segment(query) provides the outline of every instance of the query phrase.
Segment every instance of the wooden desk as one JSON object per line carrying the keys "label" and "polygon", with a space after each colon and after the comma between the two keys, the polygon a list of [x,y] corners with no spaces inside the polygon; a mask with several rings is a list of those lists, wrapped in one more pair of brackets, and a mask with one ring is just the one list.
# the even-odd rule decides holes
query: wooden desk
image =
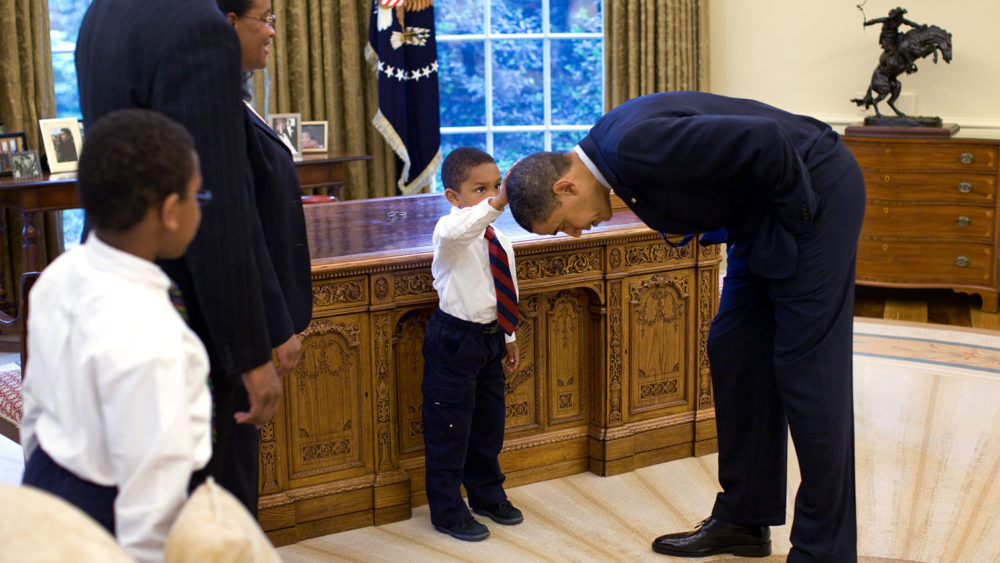
{"label": "wooden desk", "polygon": [[[496,223],[514,243],[521,296],[518,332],[521,366],[506,382],[506,436],[501,462],[509,487],[586,471],[607,475],[715,450],[714,410],[706,346],[709,324],[718,306],[719,248],[690,244],[681,249],[669,248],[628,210],[617,208],[613,219],[580,238],[535,236],[520,229],[506,212]],[[303,333],[303,357],[295,371],[284,378],[284,401],[276,417],[263,428],[260,455],[260,522],[277,546],[332,532],[409,518],[412,507],[425,502],[420,386],[424,327],[438,302],[431,275],[431,235],[436,219],[451,207],[440,194],[310,205],[306,210],[313,274],[313,321]]]}
{"label": "wooden desk", "polygon": [[[40,178],[29,180],[16,180],[11,177],[0,177],[0,205],[17,211],[21,214],[23,222],[22,236],[25,259],[25,272],[38,271],[44,266],[41,261],[37,237],[36,216],[41,212],[79,208],[76,190],[76,173],[45,174]],[[369,155],[356,155],[341,153],[317,153],[304,155],[296,164],[301,186],[305,190],[324,189],[331,195],[339,197],[344,175],[343,169],[344,163],[371,159]],[[7,284],[0,269],[0,304],[8,301],[10,297]],[[18,319],[0,312],[0,326],[15,327]],[[3,250],[0,246],[0,265],[3,261]]]}

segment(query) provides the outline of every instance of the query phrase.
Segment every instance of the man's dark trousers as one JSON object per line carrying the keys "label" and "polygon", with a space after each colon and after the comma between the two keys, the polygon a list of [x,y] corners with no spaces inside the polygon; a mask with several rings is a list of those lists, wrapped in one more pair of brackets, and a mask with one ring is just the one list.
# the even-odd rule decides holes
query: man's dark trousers
{"label": "man's dark trousers", "polygon": [[451,527],[472,516],[461,496],[460,486],[464,484],[472,506],[490,506],[506,500],[502,485],[505,478],[500,469],[498,459],[503,443],[505,415],[504,378],[501,361],[505,353],[505,338],[496,323],[482,324],[469,322],[450,316],[438,309],[434,312],[427,326],[423,348],[425,363],[422,385],[423,401],[422,410],[426,468],[426,491],[433,525]]}
{"label": "man's dark trousers", "polygon": [[712,516],[729,523],[753,525],[779,525],[785,523],[787,434],[790,429],[803,480],[796,496],[789,561],[856,561],[856,526],[852,364],[854,273],[858,237],[864,213],[864,186],[860,171],[845,147],[838,158],[832,158],[811,172],[813,186],[820,198],[812,234],[797,239],[798,252],[796,272],[787,279],[768,279],[752,273],[745,256],[730,259],[718,314],[711,326],[708,346],[715,394],[719,450],[719,477],[723,490],[717,497]]}

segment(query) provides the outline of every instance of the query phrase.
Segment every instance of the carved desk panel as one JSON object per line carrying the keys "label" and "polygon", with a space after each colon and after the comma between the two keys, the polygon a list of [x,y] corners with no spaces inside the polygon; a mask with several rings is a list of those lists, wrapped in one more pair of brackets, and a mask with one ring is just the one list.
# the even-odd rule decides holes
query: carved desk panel
{"label": "carved desk panel", "polygon": [[[719,255],[717,247],[669,248],[626,209],[619,207],[611,220],[580,238],[537,236],[523,231],[506,212],[495,224],[514,242],[521,299],[517,335],[522,358],[518,371],[506,379],[506,437],[501,462],[509,487],[586,471],[608,476],[668,460],[715,451],[714,414],[706,348],[708,325],[717,308]],[[420,387],[424,328],[438,301],[430,272],[432,231],[437,218],[448,211],[449,203],[439,194],[313,205],[306,208],[313,268],[314,315],[311,325],[303,333],[303,358],[296,370],[284,379],[284,406],[264,431],[261,453],[260,522],[277,546],[345,529],[406,519],[425,500]]]}

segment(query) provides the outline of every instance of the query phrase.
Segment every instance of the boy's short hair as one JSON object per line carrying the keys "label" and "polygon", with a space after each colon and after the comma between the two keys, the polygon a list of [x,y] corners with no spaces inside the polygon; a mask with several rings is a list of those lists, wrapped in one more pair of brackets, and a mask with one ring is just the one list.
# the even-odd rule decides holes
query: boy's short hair
{"label": "boy's short hair", "polygon": [[79,161],[77,186],[78,196],[89,222],[99,229],[119,232],[127,230],[140,222],[149,208],[159,205],[170,193],[177,193],[183,198],[187,197],[186,189],[195,171],[194,141],[186,129],[164,115],[146,109],[124,109],[108,113],[89,127],[86,133]]}
{"label": "boy's short hair", "polygon": [[441,174],[444,188],[457,191],[460,185],[466,178],[471,168],[486,163],[495,163],[494,159],[490,154],[475,147],[466,146],[457,148],[451,151],[442,163]]}

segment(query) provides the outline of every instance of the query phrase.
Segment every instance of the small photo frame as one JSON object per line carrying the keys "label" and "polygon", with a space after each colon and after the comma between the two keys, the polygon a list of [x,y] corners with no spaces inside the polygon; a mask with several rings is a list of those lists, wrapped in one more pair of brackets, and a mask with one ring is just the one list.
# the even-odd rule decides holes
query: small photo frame
{"label": "small photo frame", "polygon": [[328,121],[304,121],[301,123],[300,142],[302,153],[314,153],[327,152],[328,134]]}
{"label": "small photo frame", "polygon": [[12,166],[10,156],[14,153],[26,150],[26,138],[24,132],[13,132],[11,133],[0,133],[0,176],[5,176],[12,175]]}
{"label": "small photo frame", "polygon": [[302,153],[300,129],[302,121],[300,113],[286,113],[284,114],[270,114],[268,117],[268,124],[277,135],[288,147],[296,157]]}
{"label": "small photo frame", "polygon": [[14,180],[26,180],[41,177],[42,172],[38,156],[36,150],[27,150],[25,151],[17,152],[10,155],[12,166]]}
{"label": "small photo frame", "polygon": [[52,173],[73,171],[77,170],[79,155],[82,145],[82,131],[79,122],[76,118],[39,119],[43,144],[48,160],[49,169]]}

